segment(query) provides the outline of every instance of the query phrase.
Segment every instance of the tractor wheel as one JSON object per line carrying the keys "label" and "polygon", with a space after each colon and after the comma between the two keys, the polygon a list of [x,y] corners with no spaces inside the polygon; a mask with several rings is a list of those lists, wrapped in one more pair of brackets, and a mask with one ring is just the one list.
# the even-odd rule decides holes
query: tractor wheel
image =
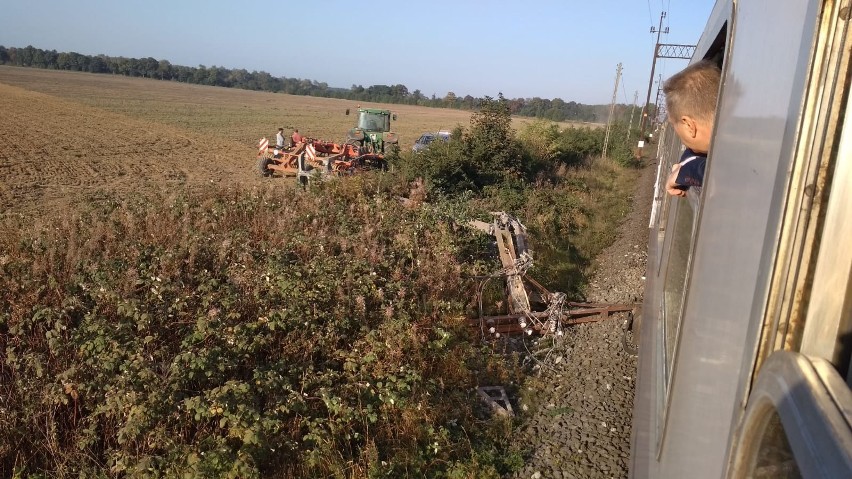
{"label": "tractor wheel", "polygon": [[272,176],[273,172],[268,166],[274,162],[271,158],[260,158],[258,164],[258,169],[260,173],[264,177],[268,177]]}

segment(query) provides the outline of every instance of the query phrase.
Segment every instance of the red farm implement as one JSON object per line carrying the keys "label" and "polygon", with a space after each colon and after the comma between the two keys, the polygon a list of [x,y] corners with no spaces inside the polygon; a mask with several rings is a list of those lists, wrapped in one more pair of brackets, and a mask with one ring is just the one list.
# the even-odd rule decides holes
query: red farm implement
{"label": "red farm implement", "polygon": [[321,176],[343,176],[370,169],[385,169],[387,164],[382,153],[362,153],[362,149],[359,145],[350,143],[342,144],[312,139],[307,139],[288,149],[279,149],[271,146],[266,138],[262,138],[258,146],[258,166],[260,173],[264,176],[274,176],[295,177],[302,181],[306,181],[312,177]]}

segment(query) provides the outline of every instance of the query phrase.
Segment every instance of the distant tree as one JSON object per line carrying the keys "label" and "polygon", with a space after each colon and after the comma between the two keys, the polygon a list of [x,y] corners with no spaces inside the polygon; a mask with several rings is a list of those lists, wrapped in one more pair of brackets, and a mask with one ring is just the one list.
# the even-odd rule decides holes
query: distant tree
{"label": "distant tree", "polygon": [[516,98],[518,99],[513,99],[509,101],[508,105],[511,113],[513,114],[517,114],[522,111],[525,105],[525,100],[521,98]]}
{"label": "distant tree", "polygon": [[88,67],[86,71],[93,73],[109,73],[109,69],[103,55],[98,55],[100,56],[91,57]]}
{"label": "distant tree", "polygon": [[158,74],[159,66],[159,62],[155,59],[151,57],[148,57],[140,60],[139,65],[140,75],[149,78],[155,78]]}
{"label": "distant tree", "polygon": [[[203,65],[196,67],[173,65],[166,60],[157,60],[151,57],[141,58],[110,57],[105,55],[89,56],[73,52],[58,53],[54,50],[41,50],[30,45],[22,48],[0,46],[0,63],[21,66],[118,74],[135,77],[139,76],[207,85],[347,99],[351,100],[411,104],[426,106],[475,110],[487,100],[469,95],[460,97],[450,90],[442,99],[433,94],[427,98],[419,89],[409,93],[408,87],[402,84],[388,85],[380,84],[367,87],[353,84],[349,89],[329,87],[327,83],[306,79],[275,77],[264,71],[248,73],[245,69],[230,69],[213,66],[208,68]],[[573,102],[566,102],[558,98],[552,100],[536,97],[530,99],[518,98],[507,101],[500,92],[499,97],[505,101],[510,114],[541,118],[557,121],[569,120],[582,121],[596,121],[609,115],[609,105],[584,105]],[[617,105],[614,120],[627,121],[631,107],[627,105]],[[649,114],[656,114],[651,107]]]}
{"label": "distant tree", "polygon": [[72,61],[71,60],[71,54],[64,52],[58,55],[57,62],[57,68],[63,70],[71,70],[73,69],[71,65]]}
{"label": "distant tree", "polygon": [[189,67],[183,66],[174,67],[175,71],[175,77],[178,81],[183,82],[190,82],[194,75],[193,69]]}
{"label": "distant tree", "polygon": [[111,71],[114,73],[124,75],[128,75],[129,68],[127,59],[120,57],[112,59],[111,64]]}
{"label": "distant tree", "polygon": [[565,114],[563,110],[554,106],[550,106],[552,107],[544,113],[544,118],[554,121],[559,122],[565,120]]}
{"label": "distant tree", "polygon": [[197,84],[206,84],[208,77],[207,67],[201,64],[194,69],[192,77],[190,81]]}
{"label": "distant tree", "polygon": [[470,95],[466,95],[462,100],[461,103],[461,107],[468,110],[473,110],[476,105],[476,99]]}
{"label": "distant tree", "polygon": [[135,77],[142,76],[141,71],[142,71],[141,64],[140,60],[135,58],[128,58],[125,63],[126,67],[125,71],[127,76]]}
{"label": "distant tree", "polygon": [[34,66],[33,61],[34,48],[32,46],[28,46],[19,50],[16,65],[21,66]]}
{"label": "distant tree", "polygon": [[214,65],[207,70],[207,78],[204,84],[212,86],[228,86],[225,81],[225,70]]}
{"label": "distant tree", "polygon": [[393,97],[397,99],[404,99],[409,96],[409,92],[406,86],[401,84],[397,84],[390,87],[390,92]]}
{"label": "distant tree", "polygon": [[507,176],[517,176],[523,172],[523,157],[521,148],[511,127],[511,114],[508,103],[501,93],[496,100],[487,96],[483,99],[479,110],[472,115],[470,132],[465,137],[465,152],[478,172],[478,186],[489,184]]}
{"label": "distant tree", "polygon": [[166,60],[160,60],[157,65],[156,71],[159,76],[160,80],[172,79],[172,66],[170,62]]}
{"label": "distant tree", "polygon": [[270,74],[266,72],[259,72],[257,76],[258,85],[262,91],[279,91],[275,82]]}
{"label": "distant tree", "polygon": [[372,85],[366,89],[366,92],[372,100],[373,99],[383,97],[388,97],[392,96],[392,90],[390,86],[384,85]]}
{"label": "distant tree", "polygon": [[43,68],[56,69],[57,67],[58,52],[55,50],[49,50],[47,51],[43,51]]}
{"label": "distant tree", "polygon": [[449,107],[454,107],[457,99],[456,95],[454,92],[450,91],[445,96],[443,100],[444,105],[442,106]]}

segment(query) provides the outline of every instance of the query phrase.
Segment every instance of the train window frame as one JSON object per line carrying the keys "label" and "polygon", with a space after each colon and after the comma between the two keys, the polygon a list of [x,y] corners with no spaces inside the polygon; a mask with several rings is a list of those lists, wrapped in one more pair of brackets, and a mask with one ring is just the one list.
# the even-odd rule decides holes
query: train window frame
{"label": "train window frame", "polygon": [[[789,351],[777,351],[768,358],[758,375],[743,418],[742,431],[735,445],[726,477],[739,479],[752,477],[757,467],[774,466],[780,472],[785,472],[791,460],[795,462],[795,471],[800,472],[802,477],[844,477],[852,465],[852,457],[848,445],[852,440],[852,408],[852,393],[841,377],[828,361]],[[767,447],[775,450],[773,455],[760,457]],[[773,458],[782,464],[772,464]]]}
{"label": "train window frame", "polygon": [[[693,256],[701,218],[701,209],[704,187],[697,189],[691,188],[683,202],[663,191],[664,199],[661,208],[660,234],[665,234],[658,270],[664,283],[659,305],[660,323],[658,343],[664,346],[660,349],[660,368],[657,373],[663,378],[658,383],[663,393],[657,395],[659,402],[657,456],[661,454],[665,440],[667,419],[671,400],[671,393],[677,365],[676,361],[687,303]],[[728,71],[724,60],[727,56],[736,9],[732,7],[719,29],[714,40],[701,58],[716,61],[721,67],[721,78],[718,97],[721,101]],[[663,187],[673,164],[678,161],[685,148],[672,130],[671,143],[666,151],[666,161],[658,178]],[[711,177],[712,152],[717,130],[715,121],[704,179],[706,183]],[[670,268],[673,259],[679,260],[676,264],[682,269],[674,271]],[[675,308],[668,308],[667,300],[676,299]],[[673,294],[669,294],[669,281],[673,287],[677,287]],[[716,118],[721,103],[717,101]],[[672,258],[678,253],[682,254],[681,258]]]}
{"label": "train window frame", "polygon": [[[805,237],[820,236],[816,244],[805,242],[799,268],[807,271],[809,261],[813,263],[813,276],[794,286],[808,291],[809,301],[803,324],[792,314],[770,318],[775,322],[776,346],[797,345],[802,353],[829,359],[849,383],[852,373],[850,362],[852,347],[849,339],[852,334],[852,253],[846,245],[852,230],[852,224],[847,220],[848,205],[852,204],[852,165],[849,160],[852,153],[852,103],[848,80],[852,67],[848,53],[852,38],[852,28],[838,5],[823,11],[818,39],[824,48],[815,48],[819,55],[814,61],[801,141],[807,146],[797,145],[797,162],[802,165],[804,184],[823,186],[819,188],[799,188],[811,202],[809,208],[797,208],[807,221],[808,233]],[[777,323],[785,324],[791,332],[782,331]],[[793,201],[802,202],[801,197],[794,197]],[[787,339],[781,336],[780,332],[786,332]]]}
{"label": "train window frame", "polygon": [[819,248],[812,286],[811,299],[801,340],[801,352],[826,358],[846,377],[847,382],[852,388],[852,346],[850,342],[852,326],[852,253],[846,242],[852,233],[852,222],[848,221],[848,205],[852,204],[852,132],[852,102],[847,99],[845,123],[838,147],[837,160],[831,184],[831,191],[825,214],[825,226],[822,233],[822,244]]}
{"label": "train window frame", "polygon": [[[691,187],[685,201],[674,201],[678,199],[667,195],[664,208],[666,214],[665,229],[671,232],[664,247],[664,254],[660,256],[665,258],[666,270],[663,279],[667,284],[673,276],[676,281],[672,286],[677,288],[671,298],[678,297],[676,307],[668,311],[664,303],[663,307],[664,325],[671,324],[676,325],[676,331],[672,337],[673,345],[666,344],[666,349],[672,351],[667,360],[673,360],[676,355],[679,335],[686,303],[686,292],[688,291],[689,275],[700,218],[701,199],[702,193]],[[703,59],[712,59],[720,55],[727,44],[726,40],[728,23],[727,21],[717,35],[722,41],[713,42],[716,49],[709,50]],[[677,251],[684,254],[680,261],[681,270],[671,269],[673,256]],[[664,382],[667,388],[672,379],[674,367],[670,366]],[[704,180],[710,179],[709,168],[712,162],[712,149],[708,159],[708,170]],[[722,84],[727,73],[724,67],[723,55],[716,61],[722,61]],[[677,162],[680,154],[670,156]],[[663,290],[664,294],[669,292],[668,284]],[[681,145],[675,136],[674,145]],[[683,153],[683,146],[679,146],[678,152]],[[674,315],[674,321],[669,320],[669,315]],[[663,180],[667,177],[664,173]],[[667,299],[663,298],[663,304]]]}

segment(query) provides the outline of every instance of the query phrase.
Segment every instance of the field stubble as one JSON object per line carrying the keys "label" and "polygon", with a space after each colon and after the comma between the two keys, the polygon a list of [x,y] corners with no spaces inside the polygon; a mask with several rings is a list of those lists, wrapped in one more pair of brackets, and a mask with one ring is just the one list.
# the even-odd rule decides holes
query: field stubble
{"label": "field stubble", "polygon": [[[0,66],[0,107],[4,113],[0,121],[0,170],[0,203],[5,213],[20,213],[65,206],[98,197],[105,191],[122,195],[180,183],[197,184],[208,182],[252,185],[260,182],[255,170],[255,146],[261,137],[273,138],[278,126],[289,130],[297,127],[306,136],[341,142],[356,118],[344,115],[347,108],[354,113],[359,105],[353,101],[240,90],[120,76]],[[398,132],[405,152],[423,132],[469,125],[470,112],[414,106],[364,103],[360,106],[389,108],[398,115],[393,129]],[[514,128],[521,128],[531,119],[513,119]]]}

